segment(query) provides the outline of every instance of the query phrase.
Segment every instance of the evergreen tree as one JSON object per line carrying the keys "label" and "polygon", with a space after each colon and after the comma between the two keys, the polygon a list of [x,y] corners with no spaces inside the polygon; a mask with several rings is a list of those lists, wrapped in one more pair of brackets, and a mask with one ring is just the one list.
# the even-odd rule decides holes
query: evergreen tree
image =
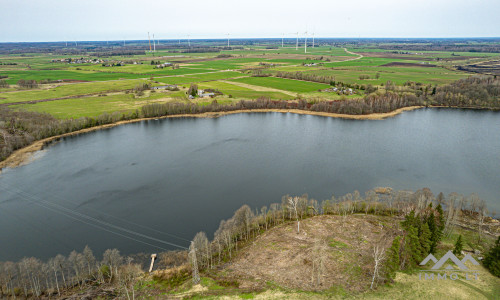
{"label": "evergreen tree", "polygon": [[398,236],[393,240],[392,245],[388,250],[387,254],[386,267],[386,273],[387,277],[391,282],[394,280],[396,273],[400,268],[400,254],[399,256],[400,248],[400,240],[401,238],[402,237]]}
{"label": "evergreen tree", "polygon": [[424,223],[421,227],[419,238],[419,240],[421,248],[421,253],[424,257],[430,253],[432,242],[431,238],[432,234],[429,228],[428,223]]}
{"label": "evergreen tree", "polygon": [[462,237],[460,234],[455,244],[455,246],[453,252],[455,255],[459,255],[461,252],[463,248],[463,244]]}
{"label": "evergreen tree", "polygon": [[433,212],[432,211],[428,218],[426,222],[431,233],[431,239],[430,237],[431,242],[430,247],[430,253],[435,253],[437,246],[438,243],[440,239],[441,238],[439,229],[437,225],[436,224],[435,217]]}
{"label": "evergreen tree", "polygon": [[415,227],[411,226],[407,228],[406,245],[406,252],[409,259],[410,264],[417,264],[421,261],[422,257],[421,247],[418,235],[418,229]]}
{"label": "evergreen tree", "polygon": [[408,215],[405,216],[405,220],[401,223],[406,232],[405,243],[405,247],[404,251],[407,258],[410,264],[417,264],[421,261],[422,253],[421,244],[419,238],[419,229],[421,225],[421,222],[419,218],[415,217],[415,212],[411,211]]}
{"label": "evergreen tree", "polygon": [[191,84],[188,90],[188,95],[190,95],[194,97],[196,97],[198,92],[198,86],[195,84]]}
{"label": "evergreen tree", "polygon": [[440,204],[436,207],[436,211],[437,211],[439,215],[437,216],[438,222],[438,228],[442,236],[442,231],[443,231],[445,226],[444,213],[441,204]]}
{"label": "evergreen tree", "polygon": [[405,221],[402,222],[402,225],[405,230],[408,230],[409,227],[418,227],[417,225],[417,221],[415,216],[415,212],[412,210],[409,214],[405,216]]}
{"label": "evergreen tree", "polygon": [[491,248],[489,252],[485,255],[485,258],[483,262],[484,266],[494,275],[498,277],[500,277],[500,236],[499,236],[493,248]]}

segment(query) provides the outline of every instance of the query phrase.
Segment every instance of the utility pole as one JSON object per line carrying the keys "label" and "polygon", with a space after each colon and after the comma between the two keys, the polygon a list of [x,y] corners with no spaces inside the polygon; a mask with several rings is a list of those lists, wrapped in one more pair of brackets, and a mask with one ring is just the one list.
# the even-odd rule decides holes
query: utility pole
{"label": "utility pole", "polygon": [[191,257],[192,269],[193,278],[193,282],[195,285],[199,283],[200,282],[200,278],[198,268],[196,256],[196,252],[195,248],[194,243],[195,242],[191,241],[190,251],[189,253]]}

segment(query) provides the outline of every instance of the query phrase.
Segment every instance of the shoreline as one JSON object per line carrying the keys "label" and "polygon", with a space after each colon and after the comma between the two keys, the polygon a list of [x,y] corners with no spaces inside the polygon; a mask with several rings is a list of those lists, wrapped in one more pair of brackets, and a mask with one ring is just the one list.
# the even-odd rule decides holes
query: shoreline
{"label": "shoreline", "polygon": [[29,145],[15,151],[3,161],[0,162],[0,175],[3,168],[15,168],[29,163],[34,153],[41,150],[46,146],[53,142],[69,136],[73,136],[81,134],[131,123],[160,119],[173,118],[182,118],[186,117],[195,118],[215,118],[227,115],[245,113],[263,113],[267,112],[290,113],[305,115],[311,115],[327,117],[360,120],[381,120],[399,115],[403,112],[422,108],[425,106],[412,106],[402,108],[386,113],[376,113],[365,115],[352,115],[312,111],[296,109],[263,109],[241,110],[214,112],[209,112],[198,114],[184,114],[163,116],[159,117],[141,118],[116,122],[109,124],[101,125],[59,135],[50,137],[36,141]]}

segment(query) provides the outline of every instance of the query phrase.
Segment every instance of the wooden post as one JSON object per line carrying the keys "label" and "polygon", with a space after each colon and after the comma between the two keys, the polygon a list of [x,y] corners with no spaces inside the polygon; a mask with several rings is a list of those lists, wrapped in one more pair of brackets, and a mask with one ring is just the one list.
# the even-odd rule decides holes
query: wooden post
{"label": "wooden post", "polygon": [[153,266],[154,266],[154,262],[157,256],[157,254],[152,254],[151,257],[151,264],[149,269],[149,273],[152,272]]}

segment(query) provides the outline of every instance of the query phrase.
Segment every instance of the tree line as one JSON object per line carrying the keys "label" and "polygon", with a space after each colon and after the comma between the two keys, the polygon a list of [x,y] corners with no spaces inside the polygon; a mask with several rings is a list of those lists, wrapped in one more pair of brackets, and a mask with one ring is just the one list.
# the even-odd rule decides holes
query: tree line
{"label": "tree line", "polygon": [[[145,117],[157,117],[180,114],[196,114],[208,112],[222,112],[240,110],[265,109],[296,109],[343,114],[361,115],[375,113],[386,113],[401,108],[411,106],[447,106],[473,108],[487,108],[496,109],[500,108],[500,78],[488,76],[478,76],[460,80],[445,86],[435,87],[419,85],[408,85],[404,91],[395,90],[388,90],[384,93],[372,93],[361,98],[332,101],[298,99],[294,101],[278,101],[263,97],[254,101],[244,100],[228,105],[222,105],[214,101],[208,105],[202,106],[192,103],[157,103],[145,105],[139,110],[124,113],[118,112],[110,114],[106,113],[97,117],[87,117],[75,119],[59,120],[48,114],[9,109],[6,105],[0,105],[0,161],[8,157],[13,151],[28,145],[37,140],[100,125],[108,124],[123,120],[128,120]],[[139,93],[150,86],[138,86],[134,89]]]}
{"label": "tree line", "polygon": [[135,279],[142,271],[140,265],[133,262],[131,257],[122,256],[117,249],[109,249],[104,252],[102,260],[97,259],[90,248],[86,246],[81,253],[73,250],[67,257],[59,254],[45,262],[33,257],[24,258],[17,262],[0,262],[0,297],[23,298],[39,298],[43,296],[61,296],[65,289],[77,289],[82,290],[87,287],[96,284],[114,284],[120,287],[126,294],[133,293],[133,284]]}
{"label": "tree line", "polygon": [[[480,220],[485,210],[484,202],[473,194],[468,197],[454,193],[446,197],[441,193],[436,197],[428,188],[415,191],[401,191],[393,192],[390,188],[383,191],[370,190],[363,196],[357,191],[337,198],[333,196],[329,199],[320,202],[305,195],[297,197],[284,196],[281,202],[253,210],[247,204],[240,207],[229,220],[222,220],[211,242],[204,232],[197,233],[191,243],[189,255],[193,275],[205,270],[209,270],[233,257],[243,245],[266,230],[277,225],[289,222],[297,222],[297,232],[300,232],[300,220],[319,215],[340,215],[344,223],[351,214],[369,214],[405,218],[401,223],[401,230],[393,240],[390,247],[386,248],[387,240],[382,240],[374,246],[374,266],[372,288],[379,282],[393,282],[396,271],[413,269],[430,253],[434,253],[443,237],[450,234],[454,227],[459,226],[459,216],[470,216],[477,221],[479,237],[484,230],[484,224]],[[485,264],[494,265],[491,269],[498,268],[498,264],[494,260],[499,250],[495,247],[491,251]],[[317,267],[313,269],[312,278],[321,278],[321,260],[319,256],[314,261]],[[320,249],[322,245],[315,245],[313,252]],[[199,276],[194,276],[194,281],[199,280]]]}
{"label": "tree line", "polygon": [[[306,194],[301,196],[283,196],[280,203],[273,203],[255,210],[246,204],[236,210],[231,218],[221,221],[211,241],[204,232],[197,233],[193,239],[189,251],[175,251],[160,253],[159,262],[161,266],[189,272],[197,273],[210,270],[232,258],[243,245],[272,227],[289,222],[296,223],[299,232],[301,220],[320,215],[339,215],[344,223],[349,216],[355,214],[367,214],[405,218],[401,223],[402,229],[392,242],[389,248],[384,248],[385,242],[374,245],[374,259],[373,286],[380,282],[392,282],[396,271],[414,268],[429,253],[434,253],[442,237],[450,234],[453,228],[460,225],[459,216],[468,216],[477,221],[479,237],[484,229],[484,224],[480,220],[486,211],[484,202],[473,194],[467,197],[453,192],[446,197],[441,193],[436,196],[427,188],[414,191],[394,191],[389,188],[368,190],[363,196],[359,191],[321,201],[310,198]],[[81,253],[73,250],[67,257],[59,254],[45,262],[35,258],[24,258],[17,262],[0,262],[0,296],[21,297],[36,297],[52,295],[61,295],[66,288],[82,289],[94,284],[113,284],[124,294],[133,298],[133,285],[138,275],[144,271],[143,266],[132,256],[124,256],[116,249],[109,249],[104,252],[101,260],[97,259],[87,245]],[[486,256],[484,264],[497,276],[500,239]],[[322,266],[321,256],[314,259],[313,278],[321,278]],[[314,245],[313,253],[320,252],[321,245]]]}

